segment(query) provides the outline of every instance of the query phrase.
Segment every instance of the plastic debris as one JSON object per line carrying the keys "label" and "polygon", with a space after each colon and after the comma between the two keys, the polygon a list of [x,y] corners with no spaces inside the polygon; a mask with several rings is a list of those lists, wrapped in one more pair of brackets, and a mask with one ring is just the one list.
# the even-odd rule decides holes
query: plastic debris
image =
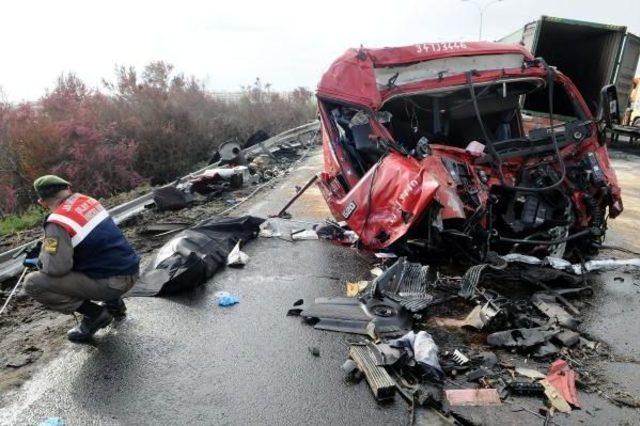
{"label": "plastic debris", "polygon": [[381,365],[390,366],[395,364],[399,361],[405,356],[406,352],[402,349],[392,347],[387,343],[379,343],[374,346],[377,351],[376,357],[377,365]]}
{"label": "plastic debris", "polygon": [[495,367],[498,363],[498,359],[497,355],[493,352],[479,352],[474,358],[474,360],[483,365],[486,367],[490,368]]}
{"label": "plastic debris", "polygon": [[527,368],[523,367],[516,367],[515,370],[516,374],[533,379],[545,379],[546,375],[534,369]]}
{"label": "plastic debris", "polygon": [[357,282],[347,282],[346,285],[346,293],[347,297],[356,297],[360,294],[366,289],[370,282],[366,281],[359,281]]}
{"label": "plastic debris", "polygon": [[544,358],[549,356],[558,354],[560,352],[560,348],[550,342],[546,342],[535,349],[535,350],[532,354],[533,357],[540,358]]}
{"label": "plastic debris", "polygon": [[357,233],[349,229],[346,229],[345,225],[330,220],[326,220],[325,223],[314,225],[313,229],[317,234],[319,238],[335,241],[341,244],[348,245],[355,243],[358,239]]}
{"label": "plastic debris", "polygon": [[543,344],[560,331],[559,329],[539,327],[537,328],[523,329],[525,328],[508,330],[493,333],[487,336],[487,343],[493,346],[527,348]]}
{"label": "plastic debris", "polygon": [[357,364],[352,359],[348,359],[341,367],[345,375],[345,381],[350,382],[356,383],[363,379],[363,372],[359,369]]}
{"label": "plastic debris", "polygon": [[537,382],[521,381],[512,381],[508,383],[508,387],[510,392],[515,395],[526,396],[542,396],[544,393],[544,388],[541,384]]}
{"label": "plastic debris", "polygon": [[216,301],[219,306],[223,306],[223,307],[235,305],[235,304],[239,303],[240,299],[236,296],[234,296],[225,291],[219,291],[214,294]]}
{"label": "plastic debris", "polygon": [[432,267],[408,261],[403,257],[398,260],[373,281],[371,287],[371,293],[375,296],[386,296],[396,301],[411,312],[417,313],[427,308],[434,299],[433,295],[428,292],[437,279],[437,275]]}
{"label": "plastic debris", "polygon": [[57,417],[49,417],[39,423],[39,426],[65,426],[64,422],[61,418]]}
{"label": "plastic debris", "polygon": [[452,358],[457,364],[462,365],[466,364],[469,362],[469,358],[456,348],[453,353]]}
{"label": "plastic debris", "polygon": [[383,274],[384,271],[379,267],[375,267],[370,270],[370,274],[371,274],[373,278],[378,277]]}
{"label": "plastic debris", "polygon": [[480,367],[476,369],[471,371],[467,374],[467,381],[472,382],[477,382],[484,378],[496,376],[498,374],[493,371],[487,368],[483,367]]}
{"label": "plastic debris", "polygon": [[547,379],[544,379],[539,382],[544,388],[544,392],[550,403],[552,407],[561,412],[566,413],[571,413],[571,408],[567,402],[564,398],[559,392]]}
{"label": "plastic debris", "polygon": [[556,296],[542,292],[534,294],[531,298],[532,304],[554,322],[556,322],[560,325],[574,330],[579,325],[580,321],[572,316],[561,306],[556,301]]}
{"label": "plastic debris", "polygon": [[450,406],[479,406],[500,405],[501,401],[498,393],[496,389],[450,389],[445,391],[446,398]]}
{"label": "plastic debris", "polygon": [[411,331],[402,337],[389,342],[390,346],[395,347],[402,347],[412,350],[414,360],[424,369],[425,373],[432,375],[439,380],[443,378],[444,374],[439,362],[438,351],[438,347],[430,334],[424,331],[417,332]]}
{"label": "plastic debris", "polygon": [[240,241],[238,241],[232,250],[229,254],[227,258],[227,266],[238,267],[243,266],[249,261],[249,256],[245,253],[240,250]]}
{"label": "plastic debris", "polygon": [[309,352],[315,357],[319,357],[320,355],[320,351],[318,347],[308,347]]}
{"label": "plastic debris", "polygon": [[291,231],[291,238],[294,240],[315,240],[319,239],[318,235],[315,231],[310,229],[305,229],[307,230],[303,230]]}
{"label": "plastic debris", "polygon": [[472,327],[476,329],[481,330],[500,312],[492,306],[490,302],[488,302],[484,305],[477,305],[468,315],[463,322],[461,326],[467,326]]}
{"label": "plastic debris", "polygon": [[401,334],[410,329],[410,318],[408,312],[397,303],[387,298],[383,299],[368,297],[355,298],[345,297],[316,298],[313,303],[296,306],[289,311],[289,315],[300,315],[306,323],[312,324],[315,329],[359,334],[372,336],[374,341],[380,336],[390,333]]}
{"label": "plastic debris", "polygon": [[193,201],[193,195],[183,188],[179,188],[172,185],[158,188],[153,191],[153,199],[155,206],[158,211],[175,211],[188,207]]}
{"label": "plastic debris", "polygon": [[569,330],[565,330],[553,337],[553,341],[562,345],[566,347],[571,347],[577,344],[580,340],[580,335],[573,331]]}
{"label": "plastic debris", "polygon": [[377,252],[374,254],[376,258],[383,259],[393,259],[398,257],[395,253],[385,252]]}
{"label": "plastic debris", "polygon": [[577,394],[575,386],[576,374],[569,366],[567,362],[562,359],[558,359],[550,365],[548,374],[546,379],[552,386],[558,390],[564,399],[574,407],[580,408],[580,404],[577,398]]}
{"label": "plastic debris", "polygon": [[281,235],[280,231],[276,229],[276,228],[273,223],[269,220],[264,222],[260,225],[259,236],[260,237],[265,238],[280,237]]}

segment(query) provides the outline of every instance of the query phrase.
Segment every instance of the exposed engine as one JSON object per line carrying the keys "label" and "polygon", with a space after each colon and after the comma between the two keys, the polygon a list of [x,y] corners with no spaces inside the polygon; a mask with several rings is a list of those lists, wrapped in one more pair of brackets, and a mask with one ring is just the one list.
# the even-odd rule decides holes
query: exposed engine
{"label": "exposed engine", "polygon": [[[420,83],[418,65],[408,65],[405,79],[413,81],[411,90],[399,87],[404,65],[377,71],[375,54],[370,56],[381,97],[374,110],[322,97],[323,81],[319,93],[325,152],[325,171],[320,177],[320,187],[335,217],[346,221],[359,235],[363,244],[372,249],[391,248],[417,258],[465,258],[473,262],[483,261],[492,253],[504,254],[514,252],[542,257],[549,255],[574,259],[596,253],[605,235],[607,217],[614,217],[622,211],[620,192],[614,172],[610,166],[604,137],[599,126],[570,80],[540,60],[524,57],[517,68],[483,72],[460,70],[458,78],[447,79],[425,67],[425,76],[439,75],[437,81],[431,78]],[[483,64],[480,58],[474,63],[491,68],[497,59]],[[504,46],[493,45],[497,51],[508,51]],[[357,60],[367,60],[360,52]]]}

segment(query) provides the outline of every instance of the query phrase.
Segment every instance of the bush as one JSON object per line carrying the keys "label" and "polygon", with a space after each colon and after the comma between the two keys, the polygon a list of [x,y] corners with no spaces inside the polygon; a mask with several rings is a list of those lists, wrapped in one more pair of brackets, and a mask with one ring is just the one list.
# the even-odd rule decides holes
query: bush
{"label": "bush", "polygon": [[32,228],[42,222],[44,218],[44,213],[42,209],[36,206],[32,206],[20,215],[11,215],[0,218],[0,235],[4,235],[16,232],[22,230]]}
{"label": "bush", "polygon": [[139,76],[134,68],[118,67],[113,81],[104,81],[104,90],[90,89],[73,74],[60,76],[54,89],[46,94],[37,102],[12,105],[0,102],[0,210],[5,214],[24,211],[35,199],[30,183],[41,174],[56,173],[71,181],[75,190],[100,197],[128,190],[145,182],[156,184],[168,182],[192,170],[195,165],[208,159],[219,144],[232,138],[242,142],[259,129],[274,134],[312,120],[316,112],[312,92],[302,88],[285,95],[272,92],[269,84],[264,84],[258,79],[251,85],[243,88],[239,101],[228,102],[215,97],[195,78],[176,73],[171,65],[160,61],[149,64]]}

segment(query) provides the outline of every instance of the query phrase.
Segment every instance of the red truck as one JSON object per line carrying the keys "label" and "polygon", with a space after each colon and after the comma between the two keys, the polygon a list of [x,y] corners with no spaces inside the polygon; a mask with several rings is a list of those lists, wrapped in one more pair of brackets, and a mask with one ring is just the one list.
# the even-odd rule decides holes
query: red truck
{"label": "red truck", "polygon": [[464,257],[477,262],[485,259],[488,253],[519,253],[540,256],[550,255],[569,258],[596,253],[604,238],[607,219],[616,217],[623,209],[617,178],[609,160],[604,131],[617,111],[615,86],[602,88],[601,118],[596,119],[571,80],[541,58],[534,58],[523,46],[485,42],[422,43],[405,47],[349,50],[336,60],[322,77],[317,90],[323,144],[324,170],[319,177],[319,187],[336,220],[344,221],[359,235],[362,245],[372,250],[389,249],[422,259]]}

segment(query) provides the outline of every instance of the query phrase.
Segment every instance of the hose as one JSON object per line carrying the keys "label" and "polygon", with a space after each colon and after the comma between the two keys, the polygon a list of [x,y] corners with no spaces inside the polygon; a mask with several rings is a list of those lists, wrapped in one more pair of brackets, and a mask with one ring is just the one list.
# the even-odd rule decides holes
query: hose
{"label": "hose", "polygon": [[547,71],[547,80],[549,108],[549,116],[551,135],[555,154],[562,170],[561,177],[554,183],[545,187],[525,187],[506,185],[502,168],[503,164],[485,127],[478,104],[474,86],[472,82],[472,72],[467,72],[466,74],[475,114],[489,150],[494,159],[498,162],[498,172],[502,186],[511,190],[526,192],[544,192],[555,188],[562,184],[566,176],[566,166],[560,152],[558,143],[553,126],[553,113],[554,73],[553,68],[549,67],[543,59],[539,59]]}
{"label": "hose", "polygon": [[554,245],[562,243],[591,234],[593,230],[589,229],[584,230],[569,236],[549,241],[543,240],[536,240],[518,239],[503,237],[498,236],[498,240],[502,242],[537,245]]}

